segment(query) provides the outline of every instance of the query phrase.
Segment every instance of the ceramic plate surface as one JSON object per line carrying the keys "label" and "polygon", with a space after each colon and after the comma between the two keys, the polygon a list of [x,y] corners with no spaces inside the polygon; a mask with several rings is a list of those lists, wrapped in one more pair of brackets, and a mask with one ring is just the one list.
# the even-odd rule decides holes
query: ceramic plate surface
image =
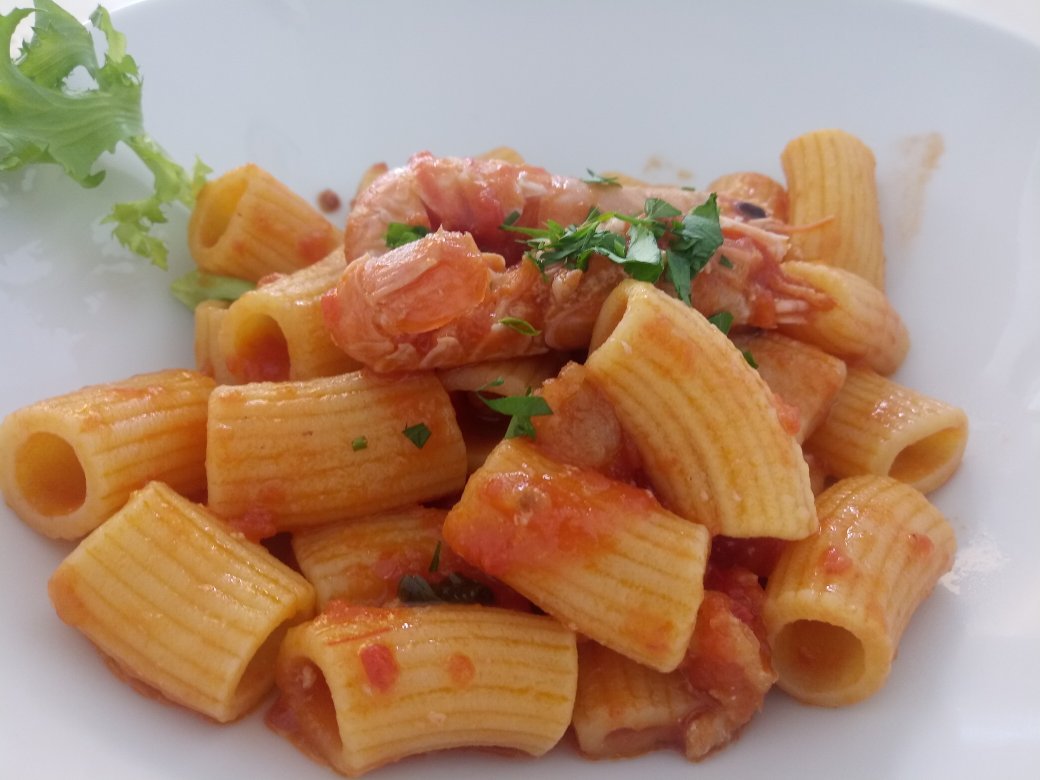
{"label": "ceramic plate surface", "polygon": [[[780,177],[779,154],[787,140],[807,130],[838,126],[861,136],[876,151],[892,299],[909,326],[914,347],[896,379],[967,409],[973,426],[966,458],[954,481],[932,496],[956,529],[961,544],[955,568],[911,622],[887,687],[861,705],[837,711],[804,707],[775,692],[738,742],[694,768],[669,751],[621,762],[584,762],[565,743],[539,762],[464,751],[408,760],[372,775],[381,779],[462,777],[679,778],[785,777],[826,778],[1032,776],[1040,758],[1040,357],[1040,49],[986,26],[913,5],[883,2],[525,2],[352,2],[153,0],[121,10],[115,17],[144,73],[147,127],[174,157],[188,164],[197,153],[218,172],[255,160],[310,198],[328,186],[347,196],[370,162],[403,163],[411,153],[472,154],[507,143],[536,163],[563,173],[616,169],[655,180],[704,185],[723,172],[753,168]],[[170,280],[188,268],[181,213],[168,226],[175,253],[170,274],[157,271],[115,248],[98,222],[113,201],[140,196],[148,174],[119,154],[104,185],[90,192],[68,183],[55,169],[0,175],[0,413],[87,384],[192,362],[190,315],[165,292]],[[259,713],[224,728],[142,697],[115,679],[86,640],[57,620],[46,597],[46,580],[70,546],[40,538],[3,507],[0,517],[3,694],[0,698],[0,775],[23,778],[327,778],[333,775],[266,730]]]}

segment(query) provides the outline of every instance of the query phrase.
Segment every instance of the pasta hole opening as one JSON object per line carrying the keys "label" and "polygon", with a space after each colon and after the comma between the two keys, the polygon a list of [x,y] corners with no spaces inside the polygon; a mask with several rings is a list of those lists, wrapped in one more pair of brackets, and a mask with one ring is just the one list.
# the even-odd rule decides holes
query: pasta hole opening
{"label": "pasta hole opening", "polygon": [[203,215],[198,234],[203,247],[211,248],[217,244],[224,235],[248,186],[248,177],[243,174],[238,176],[226,176],[207,185],[206,196],[208,207],[198,211]]}
{"label": "pasta hole opening", "polygon": [[846,628],[821,621],[809,620],[797,620],[787,625],[779,632],[773,644],[773,660],[781,679],[791,687],[808,695],[826,693],[854,686],[866,672],[866,654],[861,640]]}
{"label": "pasta hole opening", "polygon": [[256,381],[285,381],[290,378],[291,364],[287,340],[280,326],[272,317],[265,315],[255,315],[243,322],[236,335],[233,354],[227,356],[228,369],[239,379],[249,382]]}
{"label": "pasta hole opening", "polygon": [[282,622],[263,642],[246,667],[235,691],[235,700],[245,707],[260,699],[270,688],[275,675],[275,666],[279,650],[289,626],[289,622]]}
{"label": "pasta hole opening", "polygon": [[293,688],[291,697],[299,727],[297,740],[319,754],[328,757],[342,755],[343,747],[335,704],[329,685],[321,668],[309,659],[298,659],[294,664],[292,672]]}
{"label": "pasta hole opening", "polygon": [[21,495],[37,513],[49,516],[70,514],[82,506],[87,496],[86,475],[82,464],[74,449],[63,437],[50,433],[38,432],[29,436],[20,446],[15,459],[16,467],[15,480]]}
{"label": "pasta hole opening", "polygon": [[915,484],[941,470],[956,460],[965,440],[963,427],[951,427],[939,431],[901,450],[893,462],[888,475],[907,484]]}

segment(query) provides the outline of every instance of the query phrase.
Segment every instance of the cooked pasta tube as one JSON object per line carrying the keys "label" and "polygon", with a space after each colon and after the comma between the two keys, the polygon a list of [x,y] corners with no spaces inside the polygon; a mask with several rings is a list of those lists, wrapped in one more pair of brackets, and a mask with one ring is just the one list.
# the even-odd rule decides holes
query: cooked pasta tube
{"label": "cooked pasta tube", "polygon": [[292,535],[292,548],[302,573],[315,588],[319,606],[323,608],[334,597],[353,604],[383,605],[396,598],[399,579],[406,573],[427,573],[441,537],[440,530],[447,510],[412,505],[378,514],[299,530]]}
{"label": "cooked pasta tube", "polygon": [[528,389],[540,387],[544,382],[557,374],[563,362],[559,355],[551,353],[476,363],[438,370],[437,375],[448,392],[481,392],[487,395],[509,396],[525,394]]}
{"label": "cooked pasta tube", "polygon": [[907,483],[926,494],[945,483],[960,465],[967,444],[968,420],[964,410],[899,384],[868,369],[850,367],[847,379],[825,421],[806,443],[806,451],[814,455],[827,475],[841,477],[863,474],[886,475]]}
{"label": "cooked pasta tube", "polygon": [[810,343],[848,362],[864,364],[881,374],[889,375],[901,365],[909,348],[909,335],[903,322],[885,294],[851,272],[842,269],[805,261],[787,261],[783,265],[784,272],[791,277],[806,282],[829,296],[834,302],[833,307],[810,312],[806,323],[786,323],[779,326],[779,331],[796,339]]}
{"label": "cooked pasta tube", "polygon": [[326,256],[342,242],[341,231],[331,224],[317,209],[282,182],[255,164],[248,164],[228,172],[206,184],[199,193],[188,224],[188,246],[199,268],[206,272],[256,281],[270,273],[291,271],[311,264]]}
{"label": "cooked pasta tube", "polygon": [[788,539],[802,538],[817,529],[808,472],[800,447],[780,420],[771,390],[724,334],[697,311],[648,284],[628,280],[617,287],[604,304],[596,323],[586,369],[614,406],[621,423],[639,451],[649,479],[663,504],[679,515],[706,525],[712,532],[737,537],[769,536]]}
{"label": "cooked pasta tube", "polygon": [[352,777],[409,755],[458,747],[496,747],[542,756],[561,739],[570,721],[577,679],[577,653],[574,633],[549,617],[485,607],[441,605],[393,609],[349,606],[337,600],[319,618],[289,631],[278,660],[279,701],[268,716],[268,724],[313,757]]}
{"label": "cooked pasta tube", "polygon": [[573,726],[580,752],[590,758],[613,758],[635,756],[663,747],[682,749],[685,739],[685,723],[690,716],[708,704],[705,696],[693,691],[683,671],[659,672],[593,642],[583,642],[579,647],[579,668],[577,693],[573,717]]}
{"label": "cooked pasta tube", "polygon": [[257,544],[246,541],[200,506],[192,503],[161,483],[153,482],[133,494],[125,506],[89,536],[59,565],[48,584],[50,597],[60,619],[81,631],[111,659],[121,673],[158,691],[163,696],[221,722],[233,721],[257,704],[272,689],[278,648],[288,627],[313,615],[313,590],[305,580]]}
{"label": "cooked pasta tube", "polygon": [[901,637],[913,612],[930,593],[939,577],[950,568],[955,550],[954,532],[941,513],[918,490],[888,477],[862,476],[840,480],[817,498],[821,528],[818,535],[787,545],[768,583],[763,611],[780,687],[802,702],[826,706],[850,705],[875,693],[886,681]]}
{"label": "cooked pasta tube", "polygon": [[262,282],[256,289],[246,293],[232,303],[220,331],[220,350],[223,354],[229,371],[237,382],[300,380],[343,373],[357,369],[361,366],[333,344],[324,325],[320,301],[322,295],[337,282],[346,264],[342,249],[338,248],[313,265]]}
{"label": "cooked pasta tube", "polygon": [[462,488],[466,471],[466,452],[449,397],[433,374],[381,375],[364,370],[338,376],[295,382],[265,382],[217,388],[211,397],[207,431],[206,463],[209,507],[219,515],[253,529],[260,535],[374,513],[406,504],[439,498]]}
{"label": "cooked pasta tube", "polygon": [[194,353],[197,370],[213,378],[217,384],[227,384],[235,381],[228,369],[226,359],[220,347],[219,338],[221,325],[228,312],[229,302],[220,300],[211,299],[200,302],[194,309]]}
{"label": "cooked pasta tube", "polygon": [[781,154],[781,161],[787,182],[789,202],[789,222],[794,225],[814,225],[810,229],[793,231],[791,241],[805,258],[845,269],[865,279],[881,291],[885,285],[885,260],[875,172],[875,159],[871,149],[855,136],[840,130],[820,130],[802,135],[789,142]]}
{"label": "cooked pasta tube", "polygon": [[800,443],[816,429],[826,416],[831,404],[844,383],[847,368],[844,362],[818,348],[771,331],[761,331],[753,333],[732,335],[732,340],[743,351],[752,356],[759,373],[773,392],[784,402],[798,410],[799,424],[795,439]]}
{"label": "cooked pasta tube", "polygon": [[568,626],[633,659],[664,672],[675,668],[686,652],[703,592],[703,575],[711,541],[707,529],[666,511],[649,492],[605,477],[594,470],[556,463],[526,441],[508,438],[495,448],[482,468],[471,476],[461,498],[444,519],[443,535],[447,544],[471,565],[504,582]]}
{"label": "cooked pasta tube", "polygon": [[167,370],[134,376],[121,381],[85,387],[71,393],[39,401],[9,414],[0,425],[0,488],[9,507],[32,528],[51,538],[77,539],[94,529],[125,503],[131,492],[153,479],[161,479],[188,496],[201,495],[206,486],[205,457],[207,402],[215,382],[197,371]]}

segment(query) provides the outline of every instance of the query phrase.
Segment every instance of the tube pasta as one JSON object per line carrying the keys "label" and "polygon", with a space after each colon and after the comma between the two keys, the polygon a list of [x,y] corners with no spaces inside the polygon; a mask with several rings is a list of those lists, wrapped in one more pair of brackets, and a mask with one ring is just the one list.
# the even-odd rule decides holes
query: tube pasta
{"label": "tube pasta", "polygon": [[811,345],[769,331],[761,331],[749,334],[735,334],[732,339],[739,349],[753,356],[759,373],[773,392],[782,400],[797,409],[799,416],[799,426],[794,436],[796,441],[801,442],[816,429],[826,416],[831,404],[845,381],[846,366],[843,361]]}
{"label": "tube pasta", "polygon": [[617,758],[637,755],[662,747],[681,747],[684,742],[684,722],[705,702],[690,687],[682,671],[660,672],[625,657],[594,642],[584,642],[579,648],[579,664],[578,685],[573,718],[573,725],[579,749],[590,758]]}
{"label": "tube pasta", "polygon": [[909,335],[903,322],[885,294],[851,272],[842,269],[804,261],[787,261],[783,266],[785,274],[808,283],[830,296],[835,303],[832,308],[811,312],[806,323],[783,323],[778,328],[779,332],[815,345],[827,352],[851,363],[861,363],[884,375],[891,374],[901,365],[909,348]]}
{"label": "tube pasta", "polygon": [[960,465],[967,443],[968,421],[964,410],[899,384],[868,369],[850,367],[846,382],[823,424],[806,443],[806,450],[816,457],[828,475],[838,477],[872,474],[889,476],[909,484],[925,494],[945,483]]}
{"label": "tube pasta", "polygon": [[861,700],[876,692],[887,679],[901,636],[912,614],[932,590],[939,577],[951,567],[955,546],[954,532],[943,516],[918,490],[890,478],[870,475],[841,480],[817,498],[821,529],[818,535],[787,545],[768,583],[763,613],[780,687],[802,702],[826,706],[840,706]]}
{"label": "tube pasta", "polygon": [[228,172],[206,184],[199,193],[188,226],[188,246],[199,268],[206,272],[256,281],[268,274],[289,272],[309,265],[326,256],[342,242],[342,233],[308,202],[275,177],[255,164],[248,164]]}
{"label": "tube pasta", "polygon": [[301,380],[344,373],[359,368],[359,364],[334,345],[325,328],[321,312],[320,297],[335,284],[347,263],[339,247],[323,259],[309,266],[264,282],[232,303],[220,329],[219,344],[229,372],[237,382],[262,381]]}
{"label": "tube pasta", "polygon": [[352,604],[384,605],[396,598],[398,579],[404,574],[426,572],[441,537],[441,530],[446,510],[415,505],[375,515],[299,530],[292,535],[292,548],[302,573],[315,587],[319,605],[322,609],[334,597]]}
{"label": "tube pasta", "polygon": [[441,605],[390,610],[333,603],[325,613],[288,633],[278,660],[277,682],[282,695],[267,722],[311,755],[351,777],[415,753],[465,746],[503,747],[532,755],[542,755],[558,742],[570,723],[577,678],[577,653],[574,633],[548,617],[486,607]]}
{"label": "tube pasta", "polygon": [[312,588],[302,577],[272,557],[263,547],[240,538],[203,508],[187,500],[162,483],[152,482],[134,494],[123,508],[90,535],[58,566],[49,583],[49,594],[59,618],[81,631],[114,661],[121,672],[152,687],[168,699],[222,722],[236,719],[257,704],[273,686],[275,659],[287,626],[311,617],[314,599]]}
{"label": "tube pasta", "polygon": [[664,672],[675,668],[686,651],[703,591],[702,579],[711,540],[705,528],[669,513],[646,491],[609,479],[594,471],[556,463],[525,442],[515,439],[503,441],[469,480],[461,498],[448,513],[443,528],[444,539],[455,552],[482,571],[505,582],[561,622],[631,658]]}
{"label": "tube pasta", "polygon": [[705,524],[712,532],[738,537],[771,536],[788,539],[801,538],[817,529],[806,463],[790,432],[782,427],[769,389],[730,341],[698,312],[646,283],[625,281],[608,298],[597,321],[586,366],[589,374],[613,403],[619,419],[640,452],[649,479],[665,505],[682,516]]}
{"label": "tube pasta", "polygon": [[467,455],[448,395],[433,374],[380,375],[364,370],[338,376],[297,382],[267,382],[217,388],[210,401],[207,434],[206,464],[209,507],[220,516],[258,527],[267,533],[375,513],[409,503],[435,499],[463,488]]}
{"label": "tube pasta", "polygon": [[200,495],[206,487],[205,452],[207,403],[214,381],[198,372],[173,369],[134,376],[121,381],[85,387],[72,393],[43,400],[13,412],[0,423],[0,487],[8,504],[25,523],[39,532],[53,538],[74,539],[83,536],[102,523],[125,502],[131,493],[153,479],[161,479],[186,495]]}
{"label": "tube pasta", "polygon": [[229,308],[229,302],[220,300],[211,299],[200,302],[194,309],[194,351],[196,367],[198,371],[214,378],[216,384],[229,384],[235,381],[228,368],[226,358],[220,347],[219,340],[220,329]]}
{"label": "tube pasta", "polygon": [[799,136],[788,143],[780,157],[787,182],[789,203],[789,222],[795,225],[815,225],[810,229],[792,232],[792,242],[805,258],[847,270],[865,279],[881,291],[885,286],[885,260],[875,173],[875,160],[872,152],[859,138],[840,130],[820,130]]}

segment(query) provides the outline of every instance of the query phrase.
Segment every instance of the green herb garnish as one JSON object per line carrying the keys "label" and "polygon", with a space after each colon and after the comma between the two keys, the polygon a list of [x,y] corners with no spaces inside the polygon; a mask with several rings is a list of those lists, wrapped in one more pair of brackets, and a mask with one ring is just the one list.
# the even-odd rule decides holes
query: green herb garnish
{"label": "green herb garnish", "polygon": [[510,328],[524,335],[533,337],[538,335],[542,332],[526,320],[519,318],[506,316],[499,319],[497,323]]}
{"label": "green herb garnish", "polygon": [[420,422],[420,423],[406,427],[402,432],[404,436],[408,438],[417,448],[421,449],[431,436],[431,432],[425,424]]}
{"label": "green herb garnish", "polygon": [[430,229],[420,225],[410,225],[403,223],[391,222],[388,226],[385,238],[386,247],[393,249],[416,241],[430,233]]}
{"label": "green herb garnish", "polygon": [[354,439],[351,443],[351,447],[353,451],[360,451],[366,449],[368,445],[367,437],[363,436],[359,436]]}
{"label": "green herb garnish", "polygon": [[[125,247],[162,268],[167,268],[168,247],[150,232],[155,225],[167,222],[166,207],[177,202],[190,208],[210,169],[197,160],[191,174],[175,163],[144,130],[141,103],[141,78],[135,61],[126,51],[126,38],[113,27],[108,11],[100,6],[90,15],[91,30],[51,0],[35,0],[35,9],[19,8],[0,16],[0,171],[12,171],[34,164],[57,164],[78,184],[92,189],[105,179],[105,170],[94,170],[99,157],[122,142],[142,161],[154,178],[153,193],[144,199],[116,204],[102,222],[114,224],[113,235]],[[10,54],[12,37],[20,21],[35,13],[33,32],[13,60]],[[95,51],[93,31],[100,32],[107,46],[102,63]]]}
{"label": "green herb garnish", "polygon": [[464,604],[478,604],[489,605],[494,603],[494,594],[488,586],[457,573],[450,573],[442,580],[432,583],[420,575],[408,574],[401,577],[398,584],[398,598],[405,603],[433,603],[440,602]]}
{"label": "green herb garnish", "polygon": [[[543,228],[517,227],[515,223],[519,215],[511,214],[502,225],[502,229],[523,234],[529,249],[526,256],[544,273],[554,265],[581,270],[587,270],[589,258],[596,253],[618,264],[634,279],[655,283],[666,272],[679,298],[691,306],[691,281],[707,264],[723,242],[717,196],[713,192],[705,202],[685,214],[658,197],[645,200],[643,215],[629,215],[592,209],[581,224],[564,226],[549,220]],[[630,224],[627,238],[604,228],[606,223],[614,218]]]}
{"label": "green herb garnish", "polygon": [[734,321],[734,316],[728,311],[720,311],[708,317],[707,320],[720,330],[723,334],[728,334]]}
{"label": "green herb garnish", "polygon": [[189,308],[193,310],[200,303],[206,300],[234,301],[247,292],[255,289],[255,283],[234,277],[210,274],[197,270],[186,273],[170,285],[171,294]]}
{"label": "green herb garnish", "polygon": [[490,387],[496,387],[504,384],[504,379],[500,377],[484,385],[476,391],[477,396],[492,410],[511,417],[504,438],[508,439],[523,436],[535,441],[536,431],[531,418],[537,416],[553,415],[552,411],[545,399],[539,396],[533,396],[531,388],[527,388],[526,395],[520,396],[488,397],[481,392]]}
{"label": "green herb garnish", "polygon": [[590,169],[586,169],[588,177],[581,180],[584,182],[590,184],[606,186],[622,186],[617,176],[601,176]]}

